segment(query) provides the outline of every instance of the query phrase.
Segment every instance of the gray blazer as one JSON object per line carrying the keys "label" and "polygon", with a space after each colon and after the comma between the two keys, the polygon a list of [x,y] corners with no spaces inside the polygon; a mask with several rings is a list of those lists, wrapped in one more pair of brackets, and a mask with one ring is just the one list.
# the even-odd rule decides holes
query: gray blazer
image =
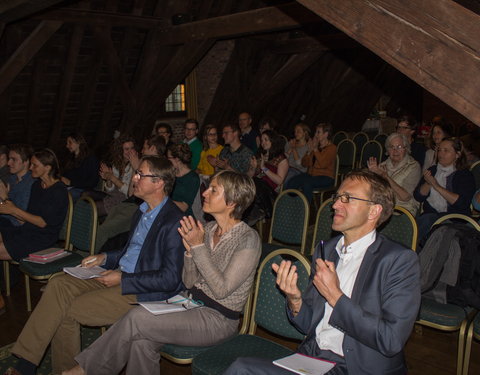
{"label": "gray blazer", "polygon": [[[421,299],[420,288],[420,276],[418,260],[416,253],[378,233],[375,242],[367,249],[355,282],[351,299],[344,295],[339,299],[332,313],[329,324],[345,333],[343,348],[346,365],[350,374],[406,374],[407,370],[404,362],[403,348],[411,332],[418,313]],[[298,329],[307,335],[299,348],[299,352],[313,356],[316,347],[315,330],[324,315],[325,300],[312,283],[315,272],[315,261],[319,256],[319,250],[317,246],[313,259],[310,281],[303,295],[303,303],[299,314],[291,320]],[[340,237],[335,237],[325,245],[326,259],[338,263],[339,258],[335,246]]]}

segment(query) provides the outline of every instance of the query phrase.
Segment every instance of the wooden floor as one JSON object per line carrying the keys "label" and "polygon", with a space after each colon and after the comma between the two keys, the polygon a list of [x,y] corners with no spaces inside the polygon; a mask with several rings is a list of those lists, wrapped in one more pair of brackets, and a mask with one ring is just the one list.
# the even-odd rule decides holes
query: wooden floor
{"label": "wooden floor", "polygon": [[[457,346],[457,335],[453,333],[445,333],[422,327],[422,333],[413,332],[406,346],[406,357],[410,375],[451,375],[455,373]],[[26,309],[23,279],[12,290],[11,296],[5,298],[7,305],[7,312],[0,317],[0,347],[15,341],[29,315]],[[190,374],[190,366],[176,366],[164,359],[161,366],[162,375],[173,375]],[[480,374],[480,342],[473,342],[469,375]],[[35,305],[41,295],[40,289],[42,284],[35,282],[31,282],[33,303]],[[268,337],[268,333],[260,332],[262,336]]]}

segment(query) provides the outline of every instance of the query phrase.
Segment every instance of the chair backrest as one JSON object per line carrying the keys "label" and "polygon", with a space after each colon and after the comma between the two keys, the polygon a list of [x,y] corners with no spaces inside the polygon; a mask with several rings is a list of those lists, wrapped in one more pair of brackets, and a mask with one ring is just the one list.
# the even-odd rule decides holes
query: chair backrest
{"label": "chair backrest", "polygon": [[367,162],[370,157],[375,157],[379,163],[382,161],[383,152],[383,148],[381,144],[377,141],[376,140],[372,140],[365,143],[362,148],[359,163],[359,167],[362,168],[367,167]]}
{"label": "chair backrest", "polygon": [[383,147],[385,144],[386,138],[387,140],[388,135],[387,135],[383,133],[378,133],[374,138],[374,140],[378,141]]}
{"label": "chair backrest", "polygon": [[356,152],[356,146],[353,141],[348,139],[344,139],[338,144],[337,149],[337,153],[339,160],[339,173],[346,173],[355,168]]}
{"label": "chair backrest", "polygon": [[339,131],[335,133],[333,137],[333,143],[336,145],[338,145],[342,140],[347,139],[348,139],[348,134],[344,131]]}
{"label": "chair backrest", "polygon": [[301,340],[304,336],[289,321],[285,309],[285,297],[276,285],[276,275],[272,268],[273,263],[280,264],[281,261],[285,259],[292,261],[296,265],[298,277],[297,284],[300,290],[305,290],[310,276],[310,263],[303,255],[293,250],[287,249],[279,249],[269,254],[260,265],[257,275],[252,315],[249,327],[249,333],[254,335],[257,325],[275,334],[288,338]]}
{"label": "chair backrest", "polygon": [[457,220],[462,220],[468,223],[474,228],[479,231],[480,231],[480,224],[478,223],[472,218],[468,216],[461,214],[449,214],[441,217],[433,223],[431,227],[433,228],[434,226],[453,219],[454,221]]}
{"label": "chair backrest", "polygon": [[418,231],[417,225],[415,219],[411,213],[403,207],[395,206],[394,212],[390,218],[377,229],[380,232],[392,240],[400,243],[409,248],[416,250]]}
{"label": "chair backrest", "polygon": [[289,189],[281,192],[277,197],[274,204],[268,243],[279,243],[287,245],[291,245],[300,247],[300,252],[304,252],[309,215],[309,204],[303,193],[295,189]]}
{"label": "chair backrest", "polygon": [[73,213],[73,206],[74,208],[73,200],[72,196],[70,192],[68,192],[68,207],[66,216],[61,230],[59,234],[59,240],[61,240],[65,241],[65,248],[67,247],[66,246],[69,241],[70,236],[71,228]]}
{"label": "chair backrest", "polygon": [[323,202],[319,209],[317,213],[316,218],[313,237],[312,244],[310,251],[310,255],[313,255],[316,246],[321,240],[326,241],[341,233],[332,230],[333,216],[333,210],[332,208],[333,202],[331,197]]}
{"label": "chair backrest", "polygon": [[357,156],[356,154],[356,159],[359,160],[361,151],[364,144],[369,140],[367,134],[363,132],[357,132],[352,138],[352,139],[356,146],[356,150]]}
{"label": "chair backrest", "polygon": [[475,181],[475,185],[477,190],[480,189],[480,161],[476,161],[470,168],[470,170],[474,177]]}
{"label": "chair backrest", "polygon": [[70,237],[68,244],[68,248],[91,252],[89,254],[94,254],[96,235],[98,222],[96,205],[92,198],[88,197],[82,197],[77,200],[74,206]]}

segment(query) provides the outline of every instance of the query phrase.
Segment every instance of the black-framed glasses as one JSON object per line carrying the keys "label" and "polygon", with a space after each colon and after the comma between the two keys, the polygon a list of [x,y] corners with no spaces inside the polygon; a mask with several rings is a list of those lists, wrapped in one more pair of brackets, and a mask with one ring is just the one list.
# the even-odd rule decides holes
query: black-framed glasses
{"label": "black-framed glasses", "polygon": [[135,170],[135,176],[138,176],[140,179],[149,177],[152,178],[158,178],[161,176],[156,175],[146,174],[142,174],[139,170]]}
{"label": "black-framed glasses", "polygon": [[374,204],[376,204],[376,202],[370,200],[354,197],[348,194],[349,193],[344,193],[342,194],[334,194],[333,193],[332,198],[334,204],[339,198],[343,204],[349,204],[351,199],[355,200],[368,202]]}

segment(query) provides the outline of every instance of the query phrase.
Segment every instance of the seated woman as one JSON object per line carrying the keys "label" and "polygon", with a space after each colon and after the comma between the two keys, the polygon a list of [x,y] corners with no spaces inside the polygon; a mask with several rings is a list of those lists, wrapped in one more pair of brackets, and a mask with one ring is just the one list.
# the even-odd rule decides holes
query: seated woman
{"label": "seated woman", "polygon": [[134,173],[134,169],[131,164],[131,160],[138,160],[138,154],[135,148],[135,140],[129,136],[125,136],[115,140],[109,157],[110,163],[101,162],[99,175],[105,182],[105,192],[108,194],[100,200],[95,199],[97,202],[98,215],[103,216],[109,213],[112,208],[127,198],[131,179]]}
{"label": "seated woman", "polygon": [[312,201],[314,189],[326,187],[333,185],[334,179],[336,156],[336,145],[332,143],[333,130],[331,124],[327,123],[319,123],[316,128],[315,137],[308,142],[308,152],[302,157],[302,165],[307,168],[307,173],[302,173],[290,179],[285,185],[285,189],[301,189],[310,203]]}
{"label": "seated woman", "polygon": [[449,124],[443,121],[437,122],[432,126],[428,140],[430,148],[426,151],[425,156],[425,160],[423,166],[423,171],[428,169],[437,163],[437,150],[439,145],[442,141],[444,139],[452,136],[453,130]]}
{"label": "seated woman", "polygon": [[224,146],[218,143],[218,131],[215,125],[211,124],[207,124],[204,130],[203,139],[203,149],[200,155],[200,159],[199,163],[197,167],[197,173],[204,176],[211,176],[216,172],[214,167],[216,159],[220,153]]}
{"label": "seated woman", "polygon": [[185,247],[183,281],[193,299],[202,301],[205,306],[183,312],[155,315],[140,307],[133,309],[90,346],[74,358],[80,365],[62,374],[66,375],[79,374],[117,374],[126,366],[126,374],[160,374],[160,356],[159,352],[164,344],[170,344],[194,346],[208,346],[218,344],[235,334],[238,328],[239,316],[246,302],[252,286],[261,250],[261,243],[258,233],[240,220],[244,209],[250,205],[255,194],[254,182],[248,177],[231,171],[221,171],[212,178],[209,188],[204,193],[204,211],[212,215],[216,219],[204,227],[191,217],[185,217],[180,223],[179,232],[183,239]]}
{"label": "seated woman", "polygon": [[62,174],[61,180],[68,188],[74,200],[78,199],[83,191],[88,190],[92,190],[97,186],[99,178],[99,161],[94,155],[90,153],[88,145],[84,137],[78,133],[72,133],[67,137],[66,146],[70,153],[70,156],[66,163],[64,170]]}
{"label": "seated woman", "polygon": [[68,207],[68,196],[66,187],[59,179],[59,165],[55,154],[50,149],[44,149],[34,153],[31,159],[32,178],[39,178],[32,185],[29,203],[26,210],[19,209],[11,200],[3,201],[0,205],[0,214],[8,214],[14,216],[23,224],[19,226],[0,228],[0,260],[14,260],[18,261],[33,252],[48,248],[55,244],[65,219]]}
{"label": "seated woman", "polygon": [[309,126],[303,123],[298,123],[300,124],[295,125],[294,132],[294,138],[286,145],[285,152],[288,158],[289,168],[287,176],[285,182],[294,176],[307,171],[306,167],[302,166],[302,160],[303,156],[307,153],[308,149],[307,143],[310,138],[310,130]]}
{"label": "seated woman", "polygon": [[410,145],[406,136],[398,133],[392,133],[386,140],[385,145],[389,158],[384,162],[379,165],[375,157],[371,157],[367,162],[368,168],[372,171],[386,178],[390,184],[395,194],[397,205],[405,208],[415,217],[420,204],[413,198],[413,192],[421,177],[421,168],[419,164],[410,154]]}
{"label": "seated woman", "polygon": [[457,138],[447,138],[441,142],[438,148],[438,164],[431,167],[423,173],[423,177],[414,192],[414,198],[423,204],[423,213],[417,219],[419,241],[422,241],[427,234],[432,224],[440,217],[446,214],[455,213],[471,215],[470,205],[475,189],[475,183],[473,175],[469,170],[465,168],[466,162],[466,158],[463,149],[462,142]]}
{"label": "seated woman", "polygon": [[198,174],[194,171],[190,169],[190,165],[192,154],[188,144],[174,144],[169,147],[167,151],[167,157],[175,168],[175,183],[171,197],[175,204],[184,212],[188,215],[193,215],[192,206],[200,186],[200,180]]}

